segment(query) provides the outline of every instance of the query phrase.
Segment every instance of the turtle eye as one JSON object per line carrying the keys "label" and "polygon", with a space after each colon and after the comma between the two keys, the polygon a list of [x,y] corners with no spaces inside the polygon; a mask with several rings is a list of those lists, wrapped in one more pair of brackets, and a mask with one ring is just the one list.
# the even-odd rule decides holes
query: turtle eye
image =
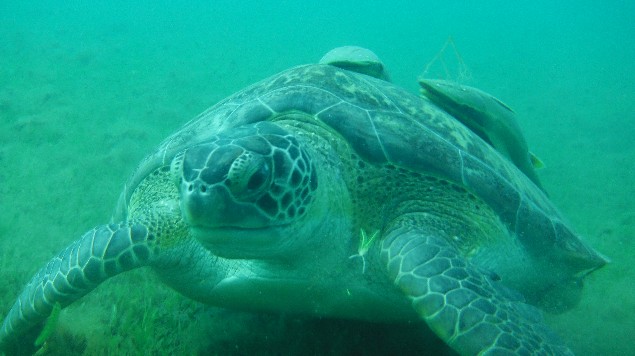
{"label": "turtle eye", "polygon": [[270,175],[270,170],[269,165],[265,162],[260,168],[253,173],[249,179],[247,185],[247,189],[250,191],[254,191],[258,190],[264,186],[267,182]]}
{"label": "turtle eye", "polygon": [[250,200],[261,195],[262,192],[267,188],[271,181],[271,171],[270,164],[260,155],[249,152],[245,152],[235,159],[230,168],[225,182],[230,191],[237,199],[244,200]]}

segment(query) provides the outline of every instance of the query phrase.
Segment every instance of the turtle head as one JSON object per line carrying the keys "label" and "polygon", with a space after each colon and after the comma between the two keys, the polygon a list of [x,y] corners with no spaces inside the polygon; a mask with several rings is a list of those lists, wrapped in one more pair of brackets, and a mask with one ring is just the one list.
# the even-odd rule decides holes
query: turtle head
{"label": "turtle head", "polygon": [[233,255],[236,249],[253,249],[255,244],[273,248],[283,237],[282,229],[305,215],[317,186],[316,171],[307,154],[292,135],[278,126],[267,121],[234,129],[207,142],[190,147],[176,156],[172,163],[172,170],[180,191],[180,201],[182,214],[197,239],[207,248],[220,255]]}

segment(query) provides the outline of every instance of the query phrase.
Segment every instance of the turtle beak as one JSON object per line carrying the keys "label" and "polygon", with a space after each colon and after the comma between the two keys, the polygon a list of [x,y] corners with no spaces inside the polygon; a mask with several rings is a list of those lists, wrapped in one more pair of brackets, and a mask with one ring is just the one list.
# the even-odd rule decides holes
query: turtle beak
{"label": "turtle beak", "polygon": [[[190,226],[204,225],[202,226],[210,225],[215,216],[220,216],[226,207],[224,200],[228,199],[227,193],[222,191],[218,186],[212,188],[198,179],[193,182],[187,182],[183,181],[180,188],[181,196],[181,211],[184,219]],[[222,198],[225,194],[225,199]]]}
{"label": "turtle beak", "polygon": [[237,228],[242,229],[261,228],[270,225],[270,220],[256,210],[258,209],[252,204],[237,201],[224,184],[219,184],[209,185],[198,178],[191,182],[182,181],[180,185],[180,207],[183,218],[191,227],[200,227],[209,229],[218,228]]}

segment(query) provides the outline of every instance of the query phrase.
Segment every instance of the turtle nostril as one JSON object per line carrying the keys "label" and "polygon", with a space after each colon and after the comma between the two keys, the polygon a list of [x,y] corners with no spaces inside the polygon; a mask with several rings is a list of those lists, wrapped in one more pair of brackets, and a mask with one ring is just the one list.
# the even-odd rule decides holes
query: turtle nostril
{"label": "turtle nostril", "polygon": [[209,190],[210,190],[210,186],[201,182],[190,182],[192,183],[187,183],[186,187],[184,189],[184,193],[186,190],[187,194],[208,194]]}

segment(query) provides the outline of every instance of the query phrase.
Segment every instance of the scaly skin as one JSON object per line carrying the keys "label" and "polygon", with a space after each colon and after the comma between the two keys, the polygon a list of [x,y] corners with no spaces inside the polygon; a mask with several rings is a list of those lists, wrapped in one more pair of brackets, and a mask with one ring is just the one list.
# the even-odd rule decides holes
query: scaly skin
{"label": "scaly skin", "polygon": [[461,256],[454,246],[448,243],[443,232],[419,228],[405,220],[389,232],[382,245],[381,257],[387,268],[390,277],[411,301],[413,308],[438,336],[459,353],[463,355],[574,355],[557,336],[547,329],[542,322],[541,314],[537,309],[510,297],[513,293],[507,292],[505,286],[489,278]]}
{"label": "scaly skin", "polygon": [[22,292],[6,317],[0,331],[0,346],[8,342],[10,337],[17,336],[46,318],[51,312],[56,302],[65,307],[91,291],[105,280],[123,272],[148,264],[155,252],[155,236],[149,233],[147,227],[139,223],[119,223],[99,226],[87,232],[79,239],[62,251],[34,276]]}

